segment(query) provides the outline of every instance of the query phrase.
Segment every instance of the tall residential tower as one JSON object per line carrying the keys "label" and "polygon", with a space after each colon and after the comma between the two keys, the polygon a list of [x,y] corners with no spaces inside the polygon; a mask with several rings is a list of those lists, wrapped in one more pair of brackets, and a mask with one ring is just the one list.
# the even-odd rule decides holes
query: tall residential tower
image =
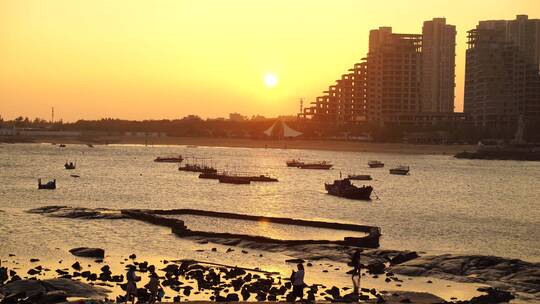
{"label": "tall residential tower", "polygon": [[439,113],[443,112],[448,113],[454,112],[455,86],[455,65],[456,27],[453,25],[448,25],[445,18],[434,18],[433,20],[424,22],[422,30],[422,87],[421,91],[422,99],[422,104],[421,108],[422,112],[426,112]]}

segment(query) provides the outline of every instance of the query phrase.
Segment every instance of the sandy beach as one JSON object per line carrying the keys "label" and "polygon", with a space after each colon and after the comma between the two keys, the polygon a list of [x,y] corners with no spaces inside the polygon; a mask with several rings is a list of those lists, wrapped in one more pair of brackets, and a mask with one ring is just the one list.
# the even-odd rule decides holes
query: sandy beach
{"label": "sandy beach", "polygon": [[378,143],[332,140],[260,140],[240,138],[187,137],[155,137],[149,138],[129,136],[111,136],[109,137],[89,138],[85,140],[78,138],[49,138],[43,137],[30,139],[32,142],[74,144],[107,144],[142,145],[181,145],[190,146],[233,147],[279,149],[301,149],[335,151],[364,152],[387,153],[422,154],[443,154],[447,155],[454,154],[465,151],[475,151],[476,145],[428,145],[397,143]]}

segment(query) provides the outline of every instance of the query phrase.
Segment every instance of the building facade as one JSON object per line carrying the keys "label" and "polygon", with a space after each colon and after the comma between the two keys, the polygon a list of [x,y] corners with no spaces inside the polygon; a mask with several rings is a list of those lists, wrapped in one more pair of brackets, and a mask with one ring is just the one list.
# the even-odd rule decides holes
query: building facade
{"label": "building facade", "polygon": [[445,18],[434,18],[433,20],[424,22],[422,30],[422,88],[421,92],[422,96],[422,112],[441,113],[450,113],[454,112],[455,87],[455,65],[456,27],[453,25],[448,25]]}
{"label": "building facade", "polygon": [[540,36],[540,19],[531,20],[524,16],[518,16],[516,20],[509,21],[503,20],[481,21],[476,28],[468,32],[468,48],[466,54],[465,92],[464,105],[464,112],[470,115],[477,126],[505,129],[516,127],[519,117],[523,117],[526,122],[540,121],[540,61],[538,57]]}
{"label": "building facade", "polygon": [[431,116],[425,113],[454,113],[455,63],[455,27],[447,24],[443,17],[424,22],[423,34],[407,34],[393,33],[392,27],[383,27],[370,31],[368,55],[356,64],[333,85],[300,113],[299,117],[323,121],[343,123],[357,123],[366,122],[373,125],[383,125],[390,120],[395,124],[395,118],[404,114],[408,117],[412,114],[423,114],[422,118]]}

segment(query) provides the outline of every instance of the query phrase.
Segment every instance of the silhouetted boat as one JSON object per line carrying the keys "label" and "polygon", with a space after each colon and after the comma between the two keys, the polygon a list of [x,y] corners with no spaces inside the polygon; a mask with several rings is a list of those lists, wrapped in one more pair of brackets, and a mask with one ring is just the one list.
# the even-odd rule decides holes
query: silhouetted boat
{"label": "silhouetted boat", "polygon": [[273,178],[263,174],[256,176],[258,175],[249,175],[247,174],[243,175],[233,174],[229,174],[225,172],[221,172],[223,173],[201,173],[198,178],[205,179],[219,179],[223,177],[234,177],[234,178],[247,180],[253,182],[278,182],[278,178]]}
{"label": "silhouetted boat", "polygon": [[64,148],[67,146],[64,144],[60,144],[59,146],[60,148]]}
{"label": "silhouetted boat", "polygon": [[235,176],[228,176],[227,175],[219,177],[219,181],[220,183],[239,184],[249,184],[251,183],[250,180],[242,178]]}
{"label": "silhouetted boat", "polygon": [[80,176],[75,174],[71,174],[70,177],[77,178],[81,177]]}
{"label": "silhouetted boat", "polygon": [[90,148],[94,148],[95,147],[91,144],[88,144],[86,145]]}
{"label": "silhouetted boat", "polygon": [[186,164],[185,166],[177,168],[180,171],[194,172],[207,173],[217,173],[217,170],[214,168],[209,166],[194,164]]}
{"label": "silhouetted boat", "polygon": [[72,170],[76,168],[76,164],[72,162],[66,162],[64,166],[66,170]]}
{"label": "silhouetted boat", "polygon": [[41,179],[42,178],[38,179],[38,189],[47,189],[51,190],[56,189],[56,179],[55,179],[44,184],[42,184]]}
{"label": "silhouetted boat", "polygon": [[335,180],[333,184],[325,183],[325,188],[328,194],[336,196],[343,197],[351,199],[364,200],[370,200],[370,197],[373,190],[372,186],[367,186],[357,187],[351,183],[350,179],[346,178],[341,180]]}
{"label": "silhouetted boat", "polygon": [[298,159],[293,159],[291,160],[287,160],[286,163],[287,167],[298,167],[304,164],[304,162],[303,162]]}
{"label": "silhouetted boat", "polygon": [[220,176],[222,176],[222,174],[218,174],[217,172],[211,173],[213,172],[209,172],[207,173],[203,173],[199,174],[199,178],[202,179],[219,179]]}
{"label": "silhouetted boat", "polygon": [[377,160],[370,160],[372,161],[368,161],[368,166],[371,168],[380,168],[384,167],[384,163],[381,162]]}
{"label": "silhouetted boat", "polygon": [[180,155],[178,156],[161,157],[159,156],[154,159],[154,162],[174,163],[180,163],[183,161],[183,157]]}
{"label": "silhouetted boat", "polygon": [[299,168],[304,169],[314,169],[325,170],[329,170],[333,165],[325,161],[321,161],[323,162],[305,163],[304,163],[298,166]]}
{"label": "silhouetted boat", "polygon": [[389,170],[390,174],[399,175],[408,175],[410,170],[409,166],[399,166],[395,168],[393,168]]}
{"label": "silhouetted boat", "polygon": [[372,177],[369,175],[348,175],[348,179],[353,180],[372,180]]}

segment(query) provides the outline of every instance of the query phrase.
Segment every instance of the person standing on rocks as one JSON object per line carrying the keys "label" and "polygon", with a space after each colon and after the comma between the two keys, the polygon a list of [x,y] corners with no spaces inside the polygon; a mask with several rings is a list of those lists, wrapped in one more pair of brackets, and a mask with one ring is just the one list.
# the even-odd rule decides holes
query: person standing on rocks
{"label": "person standing on rocks", "polygon": [[[361,254],[361,250],[357,249],[351,258],[351,265],[349,265],[353,267],[352,274],[352,279],[355,293],[358,293],[360,286],[360,282],[361,272],[360,268],[361,264],[360,262]],[[355,282],[355,276],[357,276],[357,280]]]}
{"label": "person standing on rocks", "polygon": [[305,271],[304,273],[304,268],[303,264],[300,263],[296,265],[298,270],[292,274],[293,296],[292,302],[295,302],[298,296],[300,299],[300,301],[303,301],[303,290],[305,286],[304,279]]}
{"label": "person standing on rocks", "polygon": [[137,276],[135,272],[135,266],[131,265],[130,265],[128,271],[126,275],[127,282],[126,289],[126,302],[130,302],[130,298],[133,304],[135,303],[135,299],[137,296],[137,290],[136,281],[140,280],[140,277]]}
{"label": "person standing on rocks", "polygon": [[160,290],[160,284],[158,276],[155,272],[156,271],[151,271],[150,278],[149,282],[147,283],[145,287],[150,291],[150,298],[149,303],[154,303],[158,300],[159,296],[158,294]]}

